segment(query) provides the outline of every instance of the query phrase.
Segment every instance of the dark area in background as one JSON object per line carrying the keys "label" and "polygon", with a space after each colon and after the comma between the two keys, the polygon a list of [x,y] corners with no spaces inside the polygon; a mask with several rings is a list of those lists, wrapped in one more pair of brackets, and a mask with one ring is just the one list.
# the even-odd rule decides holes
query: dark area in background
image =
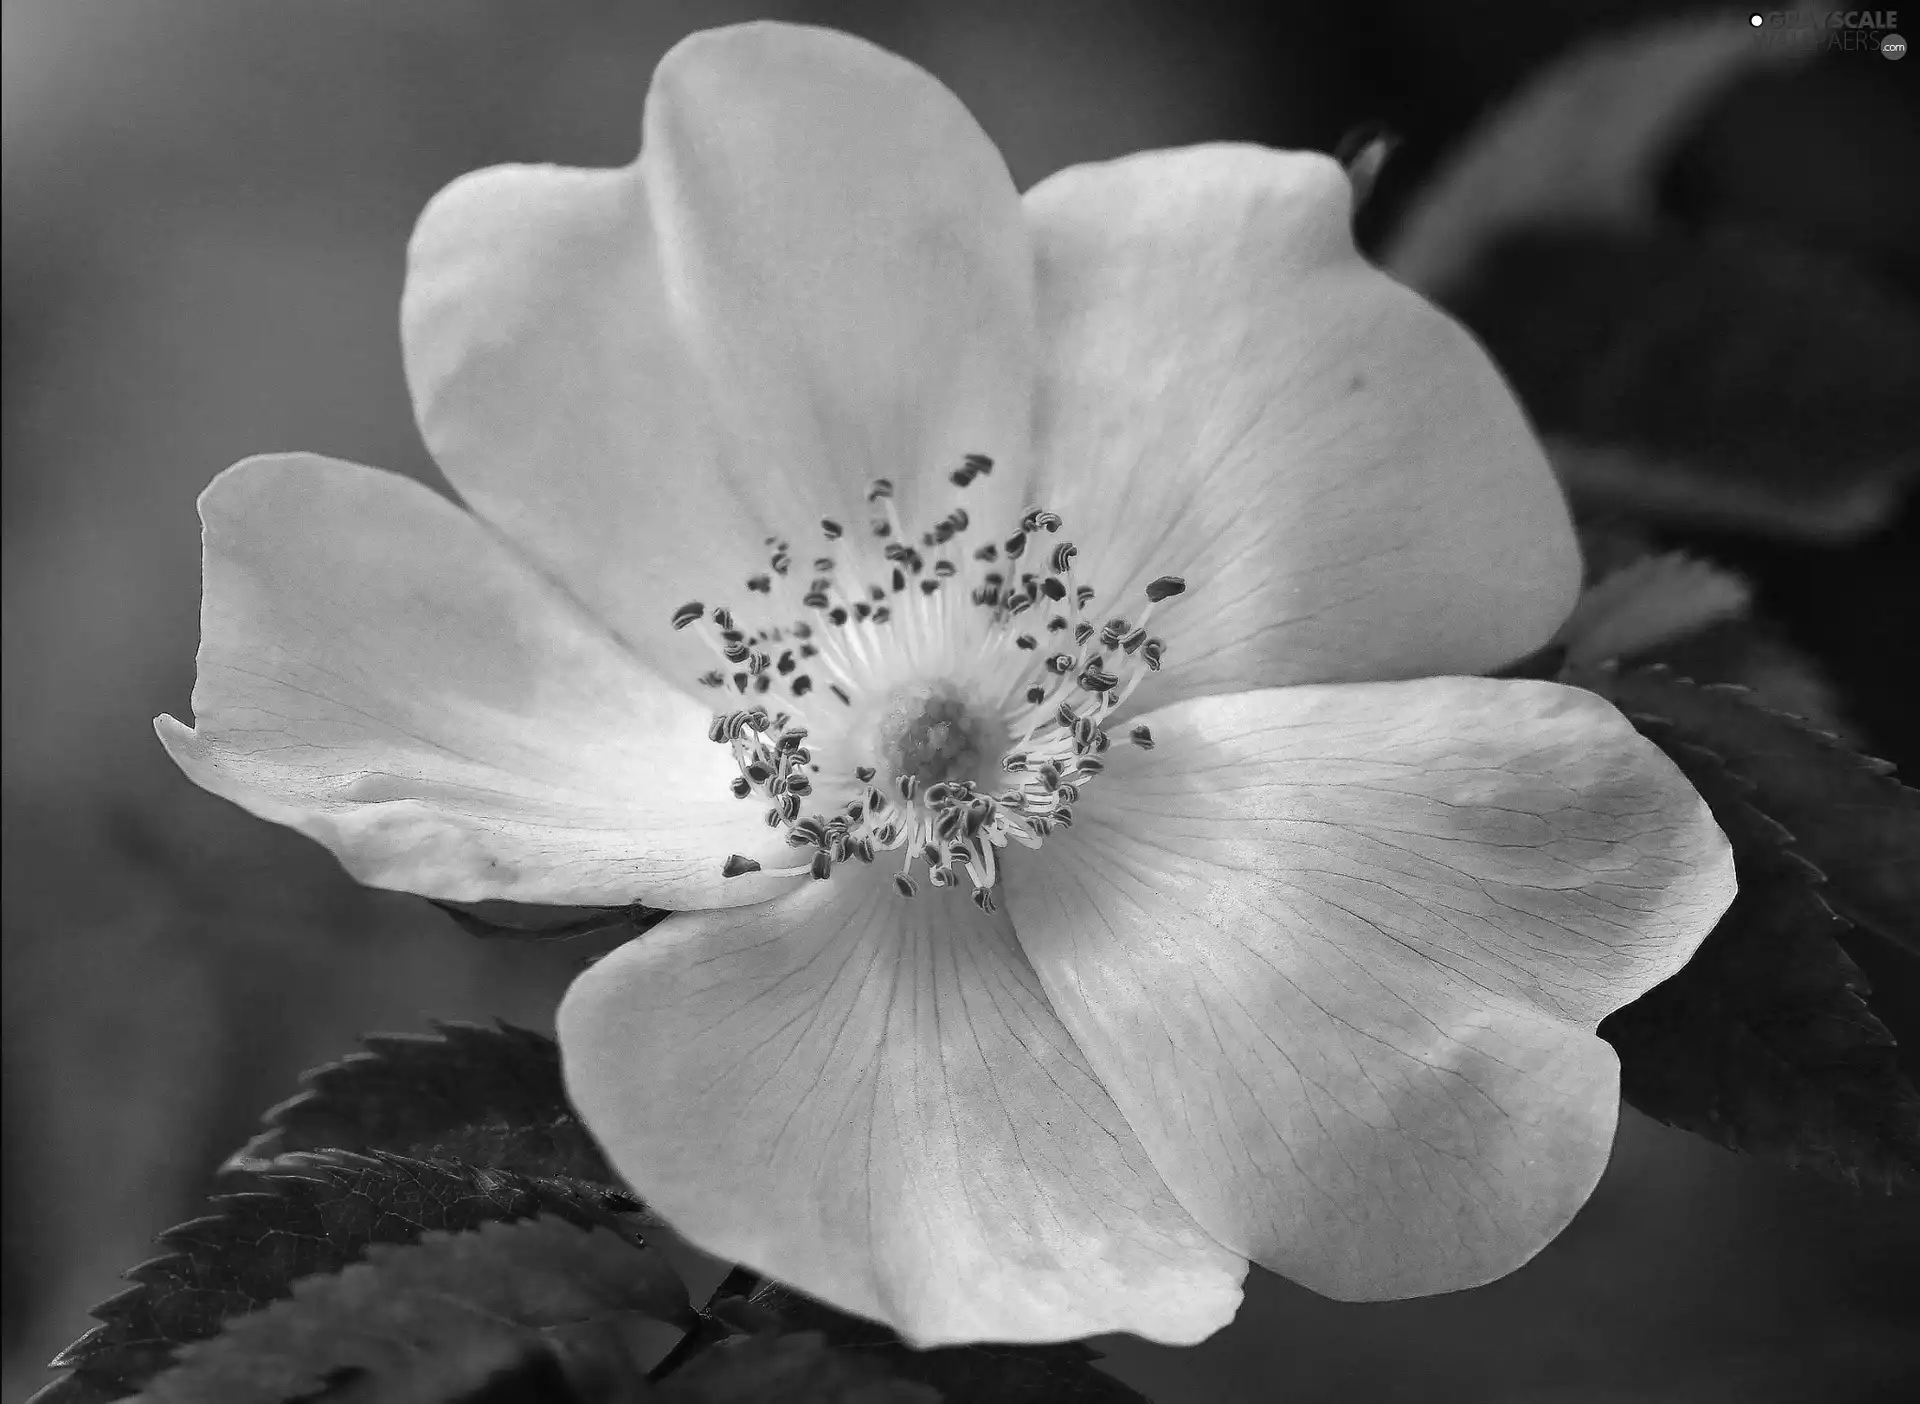
{"label": "dark area in background", "polygon": [[[183,707],[191,674],[190,494],[229,460],[254,449],[308,446],[429,472],[402,421],[397,357],[347,366],[357,330],[397,288],[398,241],[424,197],[459,170],[504,159],[625,160],[650,60],[680,33],[756,12],[744,6],[477,3],[460,12],[402,5],[410,20],[366,30],[372,9],[181,2],[174,28],[146,17],[130,40],[98,3],[97,61],[55,54],[63,81],[98,82],[105,115],[63,159],[44,209],[15,208],[36,190],[9,177],[4,326],[8,657],[6,831],[8,1011],[4,1270],[9,1394],[51,1349],[85,1328],[78,1310],[114,1290],[111,1272],[145,1255],[124,1237],[188,1217],[214,1163],[304,1066],[347,1050],[351,1030],[422,1025],[427,1014],[500,1014],[542,1024],[577,952],[488,953],[476,974],[460,938],[416,903],[354,892],[315,849],[193,794],[154,757],[147,717]],[[1370,1308],[1335,1305],[1256,1273],[1241,1322],[1195,1353],[1115,1343],[1115,1366],[1158,1399],[1865,1400],[1898,1360],[1901,1289],[1920,1238],[1912,1213],[1746,1162],[1628,1117],[1614,1168],[1574,1227],[1531,1268],[1481,1293]],[[924,62],[973,104],[1025,183],[1060,164],[1141,146],[1225,137],[1328,149],[1355,123],[1379,119],[1405,138],[1360,226],[1371,241],[1471,120],[1574,38],[1675,8],[1645,4],[1464,0],[1457,4],[995,3],[964,7],[838,2],[759,9],[849,28]],[[1662,199],[1682,222],[1754,222],[1842,255],[1920,298],[1920,196],[1888,172],[1919,169],[1912,67],[1849,60],[1734,90],[1717,103],[1670,162]],[[1911,505],[1890,531],[1839,549],[1679,530],[1667,534],[1754,577],[1763,609],[1829,670],[1870,749],[1920,773],[1911,697],[1919,528]],[[196,298],[252,287],[283,325],[243,329],[241,339],[299,338],[292,364],[314,380],[263,408],[200,378]],[[147,630],[119,579],[141,569],[110,531],[89,536],[88,504],[127,493],[170,532],[168,565],[139,588],[171,592],[162,632],[172,654],[136,676]],[[209,85],[174,130],[155,134],[107,85],[139,81],[140,44],[171,40],[167,83]],[[248,243],[292,225],[318,273],[290,302]],[[219,97],[244,64],[270,66],[246,97],[284,88],[308,105],[229,111]],[[115,397],[128,386],[190,398],[199,421],[184,428]],[[1915,1028],[1912,969],[1878,953],[1861,959]],[[118,1198],[63,1213],[61,1203],[98,1165],[118,1173]],[[69,997],[84,1008],[62,1037],[28,1035],[33,1006]],[[150,451],[200,462],[150,482],[110,461]],[[221,207],[255,222],[228,246],[174,248],[221,225]],[[164,1039],[179,1073],[143,1083],[142,1049]],[[311,74],[371,74],[335,106]],[[100,1215],[104,1243],[77,1250],[65,1236]],[[61,1099],[87,1126],[55,1134],[46,1121]],[[573,120],[574,109],[628,112],[626,128]],[[92,1008],[103,984],[163,980]],[[211,951],[192,977],[164,983],[189,952]],[[298,989],[305,1033],[279,1027]],[[38,8],[8,1],[8,25]],[[77,532],[72,555],[42,552]],[[88,1079],[59,1092],[77,1062]],[[49,666],[56,647],[84,661]]]}

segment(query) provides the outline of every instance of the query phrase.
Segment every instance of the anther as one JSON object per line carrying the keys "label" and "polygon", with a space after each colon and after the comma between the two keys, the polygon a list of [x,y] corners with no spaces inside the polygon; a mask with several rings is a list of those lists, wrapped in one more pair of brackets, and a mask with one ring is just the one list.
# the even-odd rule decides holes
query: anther
{"label": "anther", "polygon": [[1186,587],[1184,579],[1176,576],[1164,576],[1156,579],[1147,586],[1145,592],[1149,601],[1156,603],[1167,598],[1183,593]]}
{"label": "anther", "polygon": [[[820,529],[827,540],[838,540],[843,534],[843,528],[840,523],[828,518],[822,518],[820,522]],[[816,569],[822,569],[816,563]]]}
{"label": "anther", "polygon": [[738,854],[733,854],[726,859],[722,869],[723,877],[731,878],[760,870],[761,866],[757,861]]}
{"label": "anther", "polygon": [[676,630],[682,629],[702,618],[705,614],[704,605],[696,600],[683,605],[675,611],[672,617],[672,627]]}

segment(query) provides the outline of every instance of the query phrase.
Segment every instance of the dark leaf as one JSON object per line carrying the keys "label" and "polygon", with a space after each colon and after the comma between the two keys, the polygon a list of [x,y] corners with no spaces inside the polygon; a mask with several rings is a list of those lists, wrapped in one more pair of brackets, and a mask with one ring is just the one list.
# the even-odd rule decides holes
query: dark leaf
{"label": "dark leaf", "polygon": [[1641,730],[1674,760],[1706,800],[1733,847],[1740,885],[1735,901],[1687,967],[1599,1026],[1621,1059],[1623,1096],[1638,1110],[1731,1147],[1856,1184],[1889,1190],[1920,1188],[1920,1100],[1903,1074],[1892,1037],[1866,1004],[1867,982],[1839,944],[1847,926],[1826,907],[1819,874],[1791,850],[1787,833],[1750,802],[1755,790],[1709,749],[1710,739],[1653,711],[1647,694],[1702,690],[1658,670],[1646,675],[1591,674],[1575,678],[1608,696],[1632,690],[1638,701],[1616,699]]}
{"label": "dark leaf", "polygon": [[[735,1338],[708,1349],[645,1397],[660,1404],[761,1404],[776,1400],[783,1404],[940,1404],[942,1394],[926,1385],[891,1376],[881,1361],[865,1354],[834,1349],[818,1331],[793,1334],[772,1333]],[[955,1394],[951,1401],[1012,1399],[1016,1396]]]}
{"label": "dark leaf", "polygon": [[336,1148],[353,1151],[386,1151],[422,1159],[446,1159],[534,1176],[563,1176],[615,1187],[620,1184],[565,1097],[557,1045],[545,1035],[503,1024],[493,1027],[438,1021],[433,1035],[370,1035],[363,1040],[368,1050],[302,1075],[309,1089],[267,1112],[263,1130],[228,1165],[238,1169],[288,1152]]}
{"label": "dark leaf", "polygon": [[468,934],[485,939],[555,940],[579,937],[626,927],[634,934],[645,932],[670,913],[640,906],[604,908],[588,907],[550,907],[504,901],[461,903],[427,899]]}
{"label": "dark leaf", "polygon": [[[1783,640],[1770,625],[1747,614],[1748,587],[1740,576],[1682,553],[1657,552],[1641,530],[1617,519],[1585,520],[1578,525],[1587,578],[1581,599],[1556,638],[1560,659],[1577,667],[1617,659],[1639,665],[1664,664],[1680,675],[1704,683],[1730,683],[1749,689],[1762,704],[1842,734],[1847,730],[1836,696],[1819,664]],[[1508,676],[1558,677],[1552,658],[1541,657],[1536,667],[1510,669]]]}
{"label": "dark leaf", "polygon": [[1898,296],[1840,265],[1752,237],[1708,239],[1567,227],[1517,232],[1496,243],[1444,300],[1484,340],[1548,440],[1550,455],[1577,505],[1622,508],[1648,516],[1823,539],[1845,539],[1886,521],[1920,462],[1910,406],[1920,402],[1920,321]]}
{"label": "dark leaf", "polygon": [[1609,698],[1630,717],[1658,719],[1673,734],[1711,751],[1748,790],[1751,804],[1787,830],[1791,848],[1826,877],[1820,896],[1843,918],[1920,954],[1920,793],[1895,780],[1888,764],[1857,754],[1814,726],[1759,705],[1740,688],[1693,685],[1662,669],[1595,673],[1580,680]]}
{"label": "dark leaf", "polygon": [[37,1404],[74,1404],[119,1398],[142,1387],[171,1363],[178,1347],[214,1335],[228,1320],[287,1297],[296,1280],[356,1263],[376,1244],[412,1243],[426,1232],[468,1230],[485,1223],[552,1214],[583,1227],[602,1224],[630,1234],[596,1189],[567,1182],[381,1154],[336,1154],[294,1154],[250,1174],[251,1190],[213,1197],[212,1213],[161,1234],[162,1255],[127,1272],[134,1285],[94,1310],[101,1323],[59,1355],[52,1366],[74,1371],[36,1396]]}
{"label": "dark leaf", "polygon": [[[950,1402],[991,1401],[995,1404],[1145,1404],[1143,1396],[1092,1365],[1100,1353],[1081,1342],[1047,1345],[976,1345],[915,1350],[882,1325],[846,1315],[780,1284],[760,1281],[747,1298],[751,1308],[778,1318],[784,1331],[820,1332],[835,1349],[879,1362],[898,1377],[930,1386]],[[718,1294],[709,1307],[716,1316],[729,1315]]]}
{"label": "dark leaf", "polygon": [[1535,75],[1522,90],[1474,129],[1411,205],[1384,259],[1396,277],[1430,294],[1446,293],[1502,237],[1518,229],[1547,224],[1633,230],[1649,225],[1662,166],[1706,108],[1740,75],[1794,61],[1792,50],[1755,44],[1746,29],[1718,14],[1681,18],[1602,37],[1576,49]]}
{"label": "dark leaf", "polygon": [[1800,718],[1845,740],[1851,730],[1838,698],[1821,665],[1782,639],[1767,620],[1749,618],[1725,620],[1695,633],[1633,653],[1629,660],[1639,666],[1664,665],[1676,674],[1702,684],[1729,684],[1746,690],[1760,706]]}
{"label": "dark leaf", "polygon": [[149,1383],[144,1396],[158,1404],[273,1404],[320,1390],[328,1381],[355,1376],[354,1397],[370,1404],[436,1404],[470,1392],[548,1343],[552,1331],[636,1315],[689,1327],[694,1319],[682,1285],[659,1254],[610,1229],[583,1229],[560,1218],[542,1217],[488,1224],[457,1233],[425,1233],[413,1244],[372,1244],[358,1264],[295,1282],[290,1296],[228,1322],[222,1333],[184,1348],[176,1364]]}
{"label": "dark leaf", "polygon": [[1920,290],[1920,182],[1887,179],[1889,171],[1920,169],[1920,122],[1915,121],[1911,72],[1898,64],[1838,60],[1744,75],[1711,103],[1666,164],[1660,183],[1661,207],[1689,228],[1729,225],[1759,229],[1888,277],[1912,295]]}

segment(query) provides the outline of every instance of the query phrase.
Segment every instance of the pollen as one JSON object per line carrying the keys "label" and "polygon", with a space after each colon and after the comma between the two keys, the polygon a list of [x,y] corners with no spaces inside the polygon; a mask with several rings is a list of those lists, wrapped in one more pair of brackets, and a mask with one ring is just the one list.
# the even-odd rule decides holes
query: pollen
{"label": "pollen", "polygon": [[[795,547],[780,537],[766,539],[768,568],[743,583],[775,622],[755,627],[726,607],[690,602],[671,612],[673,628],[695,630],[722,664],[699,676],[703,687],[735,693],[740,704],[714,714],[708,738],[730,748],[738,772],[731,793],[760,809],[796,852],[796,865],[772,873],[829,880],[838,865],[900,855],[893,884],[903,899],[929,888],[970,887],[973,904],[992,913],[1003,849],[1038,847],[1055,828],[1071,825],[1081,787],[1103,772],[1111,740],[1104,723],[1162,663],[1165,642],[1146,630],[1155,608],[1186,590],[1181,578],[1162,575],[1145,588],[1137,616],[1100,618],[1093,589],[1075,578],[1079,546],[1059,536],[1065,521],[1041,506],[1024,512],[1011,532],[976,547],[962,542],[974,520],[960,504],[916,536],[899,517],[892,480],[881,478],[865,495],[871,518],[864,533],[825,517],[817,525],[826,549],[797,572]],[[993,472],[990,457],[970,453],[945,476],[960,491]],[[1125,738],[1144,750],[1154,744],[1146,727],[1135,725]],[[730,858],[726,877],[754,870]]]}

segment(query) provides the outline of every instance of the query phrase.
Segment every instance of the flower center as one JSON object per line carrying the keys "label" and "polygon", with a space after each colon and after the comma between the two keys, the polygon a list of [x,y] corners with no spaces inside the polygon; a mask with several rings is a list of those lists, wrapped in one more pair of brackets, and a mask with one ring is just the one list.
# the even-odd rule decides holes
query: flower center
{"label": "flower center", "polygon": [[999,759],[1012,739],[998,717],[977,711],[951,682],[943,680],[908,685],[887,699],[875,730],[878,753],[884,769],[893,776],[913,776],[922,787],[950,780],[978,781],[986,764]]}
{"label": "flower center", "polygon": [[[731,748],[739,770],[732,793],[765,803],[767,823],[813,857],[784,873],[827,879],[838,862],[872,862],[881,850],[904,850],[895,885],[905,897],[917,893],[916,861],[936,888],[971,880],[975,905],[992,912],[1000,849],[1011,843],[1035,849],[1056,826],[1070,825],[1080,785],[1101,772],[1111,740],[1103,723],[1161,663],[1165,644],[1144,627],[1157,604],[1186,588],[1177,576],[1154,580],[1138,618],[1095,621],[1092,588],[1075,581],[1073,543],[1043,546],[1037,538],[1060,532],[1062,518],[1041,508],[1029,509],[1009,537],[966,551],[952,546],[972,524],[959,506],[911,545],[893,505],[892,482],[879,478],[867,494],[879,559],[818,555],[804,588],[793,578],[795,559],[787,541],[769,538],[769,570],[745,581],[790,622],[750,629],[729,610],[690,601],[672,615],[675,629],[696,626],[724,665],[701,676],[704,687],[732,690],[751,704],[714,715],[708,737]],[[993,469],[985,455],[969,455],[948,477],[961,490]],[[755,861],[735,854],[722,869],[730,877],[759,869]],[[819,528],[831,551],[846,533],[839,522],[823,519]],[[1146,726],[1133,726],[1127,739],[1146,749],[1154,743]],[[874,579],[850,581],[841,566],[868,567]]]}

